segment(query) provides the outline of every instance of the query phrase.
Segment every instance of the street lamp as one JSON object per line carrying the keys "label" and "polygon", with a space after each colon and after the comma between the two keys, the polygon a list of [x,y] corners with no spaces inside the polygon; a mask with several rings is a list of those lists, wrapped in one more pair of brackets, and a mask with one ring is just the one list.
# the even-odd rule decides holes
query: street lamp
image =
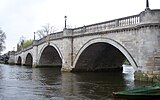
{"label": "street lamp", "polygon": [[150,1],[146,0],[146,8],[149,8],[149,2]]}
{"label": "street lamp", "polygon": [[65,20],[65,28],[66,30],[66,26],[67,16],[64,16]]}
{"label": "street lamp", "polygon": [[34,41],[35,39],[35,31],[34,33]]}
{"label": "street lamp", "polygon": [[146,0],[146,10],[145,8],[146,12],[148,10],[150,10],[149,5],[149,0]]}

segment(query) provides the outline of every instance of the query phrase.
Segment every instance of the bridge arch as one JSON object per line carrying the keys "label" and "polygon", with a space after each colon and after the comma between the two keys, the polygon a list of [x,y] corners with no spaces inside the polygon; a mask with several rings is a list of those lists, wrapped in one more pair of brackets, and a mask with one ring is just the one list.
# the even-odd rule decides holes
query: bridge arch
{"label": "bridge arch", "polygon": [[[103,49],[109,50],[107,49],[112,49],[112,53],[114,52],[118,53],[119,57],[125,57],[125,59],[127,59],[130,63],[133,66],[134,70],[138,70],[137,65],[135,61],[131,55],[121,44],[114,40],[107,38],[96,38],[92,39],[86,42],[80,49],[77,54],[75,59],[73,63],[73,68],[74,70],[77,66],[81,66],[82,63],[82,66],[85,65],[85,61],[86,63],[88,59],[92,59],[92,57],[95,57],[92,55],[99,55],[98,51],[99,52],[104,52],[102,51],[109,52],[107,51],[103,50],[94,50],[96,47],[106,47],[104,48]],[[82,57],[83,56],[87,55],[87,50],[88,48],[90,58],[88,58],[84,60]],[[96,61],[99,60],[99,58],[96,58],[97,60],[94,59],[95,60],[91,62],[93,63]],[[104,56],[107,54],[101,53],[101,56]],[[101,61],[106,64],[107,64],[106,61]],[[113,56],[109,53],[107,55],[110,55],[110,57]],[[114,60],[111,57],[110,61]],[[124,58],[121,59],[124,60]],[[100,65],[103,66],[103,64]],[[115,57],[117,56],[116,54]],[[79,61],[82,60],[84,61]],[[102,49],[103,48],[100,48],[101,49]],[[103,60],[105,60],[104,58]],[[95,53],[96,52],[98,53]],[[91,54],[92,53],[94,54]]]}
{"label": "bridge arch", "polygon": [[32,66],[33,62],[33,58],[31,54],[32,53],[28,53],[26,57],[25,64],[27,66]]}
{"label": "bridge arch", "polygon": [[19,55],[17,62],[17,65],[21,65],[22,63],[22,59]]}
{"label": "bridge arch", "polygon": [[51,45],[44,45],[40,51],[38,55],[39,55],[38,60],[39,67],[40,66],[61,66],[62,68],[62,55],[59,49],[55,44],[51,43],[49,44]]}

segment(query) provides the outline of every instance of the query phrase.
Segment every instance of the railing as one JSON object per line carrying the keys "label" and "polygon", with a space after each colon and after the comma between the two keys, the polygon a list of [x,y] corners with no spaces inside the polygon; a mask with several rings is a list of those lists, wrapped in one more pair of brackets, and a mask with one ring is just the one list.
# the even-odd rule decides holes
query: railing
{"label": "railing", "polygon": [[26,51],[33,48],[33,42],[31,45],[24,47],[19,50],[15,52],[16,55],[21,53],[22,51]]}
{"label": "railing", "polygon": [[[113,20],[103,22],[90,25],[85,26],[72,29],[73,31],[73,36],[76,35],[80,35],[86,33],[91,33],[103,31],[119,27],[121,27],[133,25],[140,23],[140,15],[138,14],[139,15],[135,15],[126,17]],[[34,45],[38,45],[43,43],[54,39],[63,38],[63,31],[55,33],[53,33],[38,40],[34,41]],[[33,47],[33,43],[32,45],[28,46],[17,52],[17,54],[21,52],[32,48]]]}
{"label": "railing", "polygon": [[33,42],[32,44],[24,48],[23,47],[23,51],[25,51],[33,48]]}
{"label": "railing", "polygon": [[123,26],[132,25],[140,23],[140,19],[139,15],[133,15],[135,16],[131,16],[118,19],[118,24],[119,22],[118,26]]}
{"label": "railing", "polygon": [[64,37],[63,36],[63,31],[55,33],[53,33],[49,35],[50,40],[60,38]]}
{"label": "railing", "polygon": [[40,44],[45,42],[49,40],[60,38],[64,37],[63,36],[63,31],[59,32],[50,34],[49,35],[42,38],[38,40],[37,40],[36,44]]}
{"label": "railing", "polygon": [[118,27],[122,27],[136,24],[140,23],[140,16],[138,15],[132,15],[134,16],[130,16],[122,18],[117,19],[104,22],[90,25],[85,26],[73,29],[73,34],[80,34],[86,32],[86,33],[95,32],[101,31],[114,28]]}

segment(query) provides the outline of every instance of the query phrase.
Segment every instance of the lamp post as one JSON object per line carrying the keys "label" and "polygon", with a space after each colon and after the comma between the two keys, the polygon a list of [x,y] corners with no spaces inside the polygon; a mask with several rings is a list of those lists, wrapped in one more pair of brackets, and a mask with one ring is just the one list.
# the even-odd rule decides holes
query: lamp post
{"label": "lamp post", "polygon": [[34,33],[34,41],[35,39],[35,31]]}
{"label": "lamp post", "polygon": [[146,12],[148,10],[150,10],[149,5],[149,0],[146,0],[146,10],[145,8]]}
{"label": "lamp post", "polygon": [[67,16],[64,16],[65,20],[65,28],[66,30],[66,26]]}
{"label": "lamp post", "polygon": [[149,2],[150,1],[146,0],[146,8],[149,8]]}

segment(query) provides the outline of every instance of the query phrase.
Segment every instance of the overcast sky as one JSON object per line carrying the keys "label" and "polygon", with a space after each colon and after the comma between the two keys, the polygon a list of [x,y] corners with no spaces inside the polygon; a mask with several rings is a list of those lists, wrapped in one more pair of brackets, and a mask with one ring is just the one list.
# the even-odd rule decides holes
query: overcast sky
{"label": "overcast sky", "polygon": [[[73,28],[85,25],[92,24],[109,20],[115,19],[132,15],[138,14],[142,11],[145,10],[145,6],[146,0],[0,0],[0,26],[3,31],[5,31],[7,37],[6,42],[6,49],[3,53],[7,52],[7,51],[15,49],[16,51],[16,45],[19,41],[21,36],[23,36],[27,39],[33,39],[34,35],[33,33],[38,30],[48,23],[49,23],[54,26],[59,30],[57,31],[62,31],[64,27],[64,17],[66,14],[67,18],[67,25],[72,26]],[[153,9],[160,9],[160,0],[150,0],[150,8]]]}

